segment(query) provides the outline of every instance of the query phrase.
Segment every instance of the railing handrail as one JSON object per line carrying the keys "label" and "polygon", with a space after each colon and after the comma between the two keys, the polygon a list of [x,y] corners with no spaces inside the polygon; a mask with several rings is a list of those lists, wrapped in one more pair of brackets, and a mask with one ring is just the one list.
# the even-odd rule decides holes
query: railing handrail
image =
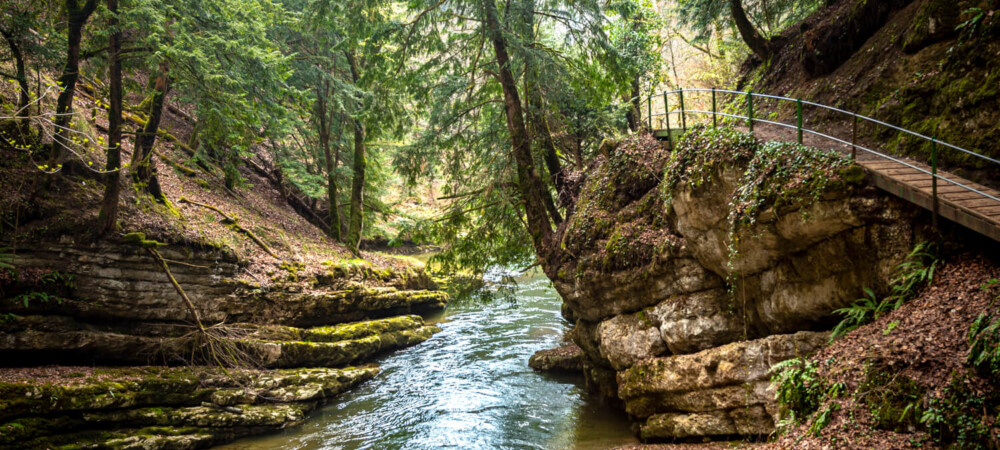
{"label": "railing handrail", "polygon": [[[947,142],[876,119],[871,117],[834,107],[802,99],[745,91],[740,91],[724,89],[696,88],[684,88],[655,94],[651,94],[647,97],[651,99],[657,96],[675,94],[683,92],[711,92],[744,95],[749,95],[755,97],[794,102],[802,101],[802,104],[813,106],[844,114],[893,129],[938,144],[951,148],[996,164],[1000,165],[1000,160],[958,146]],[[765,122],[758,118],[752,118],[745,116],[736,116],[742,119],[750,119],[761,122]],[[696,111],[689,111],[673,110],[670,114]],[[665,114],[655,114],[654,116],[662,116]]]}
{"label": "railing handrail", "polygon": [[[680,114],[686,130],[685,114],[707,114],[749,121],[751,131],[753,122],[758,122],[799,130],[799,144],[802,140],[802,131],[852,147],[852,159],[856,149],[900,164],[931,176],[935,215],[935,221],[938,198],[937,193],[937,180],[940,179],[1000,203],[1000,198],[946,177],[937,174],[937,144],[942,145],[999,165],[1000,160],[925,135],[866,116],[846,110],[801,99],[744,91],[708,88],[682,88],[647,96],[649,126],[652,130],[652,121],[654,117],[665,116],[669,131],[669,115]],[[854,136],[851,142],[801,126],[803,125],[801,108],[797,109],[798,126],[754,117],[751,103],[754,97],[793,102],[813,106],[840,113],[853,117],[855,122]],[[930,171],[889,155],[857,144],[857,123],[859,119],[905,133],[930,142],[932,146],[932,158]],[[715,107],[715,97],[717,93],[748,96],[750,116],[746,116],[718,111]],[[683,105],[683,92],[713,92],[713,110],[685,109]],[[662,96],[664,100],[664,113],[652,114],[652,102],[655,96]],[[680,95],[682,108],[670,110],[666,96],[674,94]]]}

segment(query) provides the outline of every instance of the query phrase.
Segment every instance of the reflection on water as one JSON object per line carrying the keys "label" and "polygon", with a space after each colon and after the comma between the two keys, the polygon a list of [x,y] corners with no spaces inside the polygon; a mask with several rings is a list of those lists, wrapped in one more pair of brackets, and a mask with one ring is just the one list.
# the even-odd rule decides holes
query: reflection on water
{"label": "reflection on water", "polygon": [[514,301],[498,300],[488,303],[471,300],[454,302],[441,317],[431,318],[445,330],[423,344],[388,355],[379,361],[384,371],[374,380],[354,390],[312,415],[304,425],[273,435],[245,439],[224,447],[232,449],[285,449],[482,448],[606,448],[636,442],[624,417],[582,390],[582,381],[575,377],[538,374],[527,367],[527,360],[535,351],[557,345],[567,327],[559,315],[559,298],[543,275],[521,277]]}

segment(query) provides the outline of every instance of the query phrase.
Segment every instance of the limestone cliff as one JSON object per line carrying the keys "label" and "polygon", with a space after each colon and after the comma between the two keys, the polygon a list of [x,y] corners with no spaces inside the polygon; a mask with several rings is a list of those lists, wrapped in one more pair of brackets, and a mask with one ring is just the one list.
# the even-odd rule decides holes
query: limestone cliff
{"label": "limestone cliff", "polygon": [[696,129],[688,133],[672,152],[649,137],[633,137],[604,147],[606,152],[585,176],[574,213],[559,231],[560,251],[545,267],[576,323],[573,339],[585,353],[584,374],[623,403],[628,413],[640,422],[644,440],[707,436],[766,435],[773,429],[772,395],[767,390],[771,364],[809,353],[827,342],[834,310],[851,304],[867,286],[877,290],[887,285],[893,268],[912,247],[918,229],[915,210],[867,185],[862,170],[839,155],[790,144],[762,144],[746,133],[725,129]]}

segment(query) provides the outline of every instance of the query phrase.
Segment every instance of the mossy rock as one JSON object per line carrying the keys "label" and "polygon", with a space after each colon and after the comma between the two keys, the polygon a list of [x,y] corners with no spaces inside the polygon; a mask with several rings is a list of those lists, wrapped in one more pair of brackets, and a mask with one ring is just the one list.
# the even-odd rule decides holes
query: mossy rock
{"label": "mossy rock", "polygon": [[863,393],[860,397],[861,401],[868,405],[877,428],[887,430],[905,432],[913,429],[919,424],[926,388],[920,385],[910,378],[900,375],[898,371],[876,363],[869,363],[866,368],[866,377],[859,387],[859,392]]}

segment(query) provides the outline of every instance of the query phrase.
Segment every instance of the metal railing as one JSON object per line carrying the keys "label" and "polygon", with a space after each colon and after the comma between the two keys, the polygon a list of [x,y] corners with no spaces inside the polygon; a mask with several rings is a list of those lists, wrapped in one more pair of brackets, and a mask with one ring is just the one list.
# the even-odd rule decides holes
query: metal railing
{"label": "metal railing", "polygon": [[[696,89],[681,89],[648,95],[647,100],[648,115],[647,113],[648,127],[653,130],[653,117],[661,117],[667,131],[668,144],[673,146],[670,122],[671,115],[680,115],[681,130],[687,131],[687,114],[712,115],[712,127],[718,127],[719,117],[744,121],[752,134],[755,123],[762,123],[796,130],[798,144],[803,144],[803,134],[807,133],[851,147],[851,159],[855,160],[859,150],[868,154],[894,162],[930,176],[932,181],[932,189],[934,220],[936,225],[938,214],[938,179],[1000,203],[1000,197],[986,193],[981,190],[938,174],[938,146],[943,146],[1000,166],[1000,160],[956,146],[952,144],[869,117],[841,109],[800,99],[750,92],[721,89],[694,88]],[[909,135],[930,143],[931,147],[930,171],[894,156],[858,144],[858,128],[859,120]],[[803,105],[849,116],[852,120],[852,135],[850,141],[804,127],[803,122]],[[794,125],[762,118],[755,114],[754,98],[794,103],[796,112],[796,121]],[[745,100],[745,115],[720,111],[718,107],[718,94],[743,96]],[[711,110],[685,108],[685,93],[711,93]],[[663,98],[663,113],[653,114],[654,98]],[[679,109],[670,110],[670,95],[678,96]]]}

